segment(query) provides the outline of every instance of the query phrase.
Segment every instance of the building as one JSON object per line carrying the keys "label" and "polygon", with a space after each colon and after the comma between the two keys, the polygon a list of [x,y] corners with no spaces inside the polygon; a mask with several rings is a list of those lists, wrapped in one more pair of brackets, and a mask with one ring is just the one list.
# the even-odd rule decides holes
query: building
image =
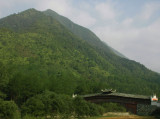
{"label": "building", "polygon": [[[89,101],[95,103],[110,103],[108,102],[117,103],[123,105],[126,109],[126,110],[135,114],[138,114],[143,115],[142,112],[145,113],[143,112],[147,113],[151,113],[150,109],[151,104],[151,100],[150,96],[137,95],[122,93],[117,93],[115,90],[114,92],[111,88],[111,90],[102,90],[102,92],[100,93],[87,95],[81,96],[87,101]],[[148,114],[143,114],[146,115]]]}
{"label": "building", "polygon": [[154,96],[151,96],[151,105],[156,105],[154,106],[160,107],[160,101],[159,103],[158,99],[156,95],[152,95]]}

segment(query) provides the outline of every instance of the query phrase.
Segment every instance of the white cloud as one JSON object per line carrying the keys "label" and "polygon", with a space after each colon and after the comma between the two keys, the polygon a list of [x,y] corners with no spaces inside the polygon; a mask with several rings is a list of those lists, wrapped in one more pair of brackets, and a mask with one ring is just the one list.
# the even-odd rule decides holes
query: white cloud
{"label": "white cloud", "polygon": [[146,3],[144,7],[143,8],[142,12],[139,17],[143,20],[147,20],[150,19],[155,12],[160,9],[160,4],[155,2],[149,2],[151,3]]}
{"label": "white cloud", "polygon": [[0,13],[0,18],[4,17],[3,16],[1,12]]}
{"label": "white cloud", "polygon": [[133,21],[133,19],[132,18],[128,18],[126,19],[122,22],[122,24],[123,26],[128,27],[132,25]]}
{"label": "white cloud", "polygon": [[12,0],[8,0],[10,1],[1,1],[0,4],[1,2],[0,6],[1,10],[3,8],[13,6],[9,3],[11,2],[12,4]]}
{"label": "white cloud", "polygon": [[125,26],[123,26],[123,23],[118,25],[113,26],[109,26],[101,27],[94,29],[94,30],[99,37],[104,41],[114,48],[121,52],[122,53],[124,53],[124,51],[123,51],[128,43],[129,43],[135,40],[139,33],[137,30],[138,29],[132,28],[132,29]]}
{"label": "white cloud", "polygon": [[67,13],[71,12],[72,6],[72,0],[39,0],[38,5],[37,3],[36,8],[39,8],[37,9],[41,10],[51,9],[57,12],[62,15],[66,15]]}
{"label": "white cloud", "polygon": [[80,13],[75,16],[74,16],[72,20],[76,23],[85,27],[89,27],[94,25],[96,21],[96,19],[92,17],[88,14],[84,12],[80,12]]}
{"label": "white cloud", "polygon": [[9,3],[11,2],[12,4],[11,0],[7,1],[0,1],[0,18],[5,16],[4,13],[6,11],[13,5]]}
{"label": "white cloud", "polygon": [[110,5],[107,1],[107,3],[101,3],[96,5],[95,8],[98,13],[102,19],[106,20],[109,19],[109,20],[114,19],[116,15],[113,8],[112,9],[111,3]]}

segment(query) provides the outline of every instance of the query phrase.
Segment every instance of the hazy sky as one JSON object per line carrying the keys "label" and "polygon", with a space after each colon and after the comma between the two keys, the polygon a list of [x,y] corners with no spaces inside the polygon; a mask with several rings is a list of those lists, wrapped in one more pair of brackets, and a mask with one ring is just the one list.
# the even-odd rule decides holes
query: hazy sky
{"label": "hazy sky", "polygon": [[104,41],[110,46],[117,50],[123,54],[127,57],[138,62],[155,71],[160,72],[160,0],[0,0],[0,18],[4,17],[11,14],[20,12],[30,8],[35,8],[40,11],[48,9],[51,9],[62,15],[67,17],[76,23],[86,27],[92,30],[100,39]]}

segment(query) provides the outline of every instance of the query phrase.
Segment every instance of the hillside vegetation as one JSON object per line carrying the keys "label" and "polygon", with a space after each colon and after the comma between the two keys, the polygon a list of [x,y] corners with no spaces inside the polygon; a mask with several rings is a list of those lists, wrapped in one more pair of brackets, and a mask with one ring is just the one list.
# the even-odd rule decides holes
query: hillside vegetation
{"label": "hillside vegetation", "polygon": [[[61,95],[68,99],[68,97],[75,93],[79,95],[99,92],[101,89],[108,88],[116,89],[120,92],[124,92],[128,93],[137,94],[150,95],[154,93],[160,94],[160,75],[147,69],[146,67],[136,62],[117,55],[113,50],[97,38],[92,32],[85,28],[72,23],[70,20],[62,17],[59,20],[57,17],[53,17],[55,13],[52,10],[48,15],[48,11],[44,12],[41,12],[34,9],[30,9],[18,14],[14,14],[4,18],[0,19],[0,99],[0,104],[7,103],[8,105],[12,104],[13,110],[17,110],[19,107],[23,114],[28,114],[32,113],[31,109],[35,108],[39,110],[43,110],[47,108],[44,101],[41,98],[45,91],[49,91],[53,93],[51,99],[47,97],[50,100],[56,99],[57,95],[61,96]],[[51,109],[47,112],[58,112],[63,113],[60,109],[62,107],[54,107],[55,102],[51,101],[50,105],[48,105]],[[38,115],[42,115],[44,114],[37,111]],[[34,107],[30,106],[33,102]],[[5,102],[9,100],[13,100],[10,102]],[[74,26],[69,26],[69,24]],[[47,92],[46,96],[48,96]],[[68,113],[70,112],[63,112]]]}

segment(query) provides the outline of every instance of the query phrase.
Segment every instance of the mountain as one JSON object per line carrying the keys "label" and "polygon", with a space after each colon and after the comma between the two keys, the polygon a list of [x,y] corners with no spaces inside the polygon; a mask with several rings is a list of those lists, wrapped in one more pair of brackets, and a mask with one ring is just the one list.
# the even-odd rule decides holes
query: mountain
{"label": "mountain", "polygon": [[[4,88],[0,88],[0,92],[6,94],[8,99],[12,99],[19,104],[25,102],[28,98],[47,90],[53,91],[57,93],[70,95],[74,93],[81,94],[95,93],[105,88],[111,88],[116,89],[120,92],[125,92],[135,94],[151,95],[151,94],[155,93],[159,95],[160,85],[160,76],[159,74],[148,69],[143,65],[115,54],[112,49],[105,44],[91,31],[81,26],[75,24],[66,18],[61,16],[54,12],[49,10],[50,14],[49,16],[47,11],[41,12],[34,9],[29,9],[18,14],[14,14],[1,19],[0,20],[0,62],[1,64],[0,71],[3,81],[0,81]],[[57,15],[56,18],[52,16]]]}
{"label": "mountain", "polygon": [[47,16],[51,16],[58,21],[74,34],[81,38],[82,39],[86,41],[91,45],[94,47],[98,48],[96,49],[101,49],[109,54],[113,54],[114,53],[119,56],[125,58],[125,56],[120,53],[107,45],[107,44],[101,41],[93,32],[86,28],[77,24],[73,23],[72,21],[65,17],[60,15],[53,11],[49,9],[43,12],[43,13],[47,15]]}

